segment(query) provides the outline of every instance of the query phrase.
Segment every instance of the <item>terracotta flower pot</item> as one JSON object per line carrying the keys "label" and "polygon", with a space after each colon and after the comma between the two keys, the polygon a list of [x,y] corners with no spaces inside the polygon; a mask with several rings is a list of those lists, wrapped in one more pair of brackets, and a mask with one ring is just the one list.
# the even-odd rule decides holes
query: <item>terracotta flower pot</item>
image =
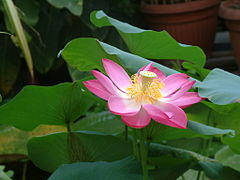
{"label": "terracotta flower pot", "polygon": [[234,53],[235,58],[239,68],[240,70],[240,9],[235,9],[230,7],[236,3],[240,3],[240,0],[230,0],[223,2],[220,7],[219,14],[221,17],[225,19],[225,23],[228,29],[229,29],[231,41]]}
{"label": "terracotta flower pot", "polygon": [[146,21],[150,29],[158,31],[165,30],[169,32],[177,41],[185,44],[196,45],[200,47],[208,54],[211,52],[215,36],[217,21],[218,9],[220,4],[220,0],[200,0],[196,1],[176,4],[163,4],[165,5],[157,4],[147,4],[142,2],[141,6],[141,10],[145,15]]}

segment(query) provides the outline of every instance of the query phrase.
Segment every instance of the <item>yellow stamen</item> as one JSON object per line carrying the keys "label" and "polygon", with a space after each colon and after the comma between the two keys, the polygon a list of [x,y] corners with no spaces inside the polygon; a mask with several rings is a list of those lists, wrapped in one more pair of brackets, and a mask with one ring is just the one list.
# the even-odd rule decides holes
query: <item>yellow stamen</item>
{"label": "yellow stamen", "polygon": [[141,75],[136,74],[132,76],[132,80],[133,84],[127,88],[127,92],[130,97],[135,99],[138,103],[145,104],[152,104],[161,98],[162,98],[161,90],[164,86],[164,83],[160,80],[162,79],[157,78],[157,76],[154,72],[148,71],[141,71],[139,74]]}

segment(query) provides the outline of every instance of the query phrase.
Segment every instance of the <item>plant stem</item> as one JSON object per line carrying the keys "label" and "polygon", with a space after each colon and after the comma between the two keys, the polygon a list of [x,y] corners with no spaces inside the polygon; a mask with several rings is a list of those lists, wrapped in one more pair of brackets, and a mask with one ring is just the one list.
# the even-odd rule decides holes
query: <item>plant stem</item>
{"label": "plant stem", "polygon": [[3,0],[2,2],[4,10],[5,10],[6,16],[8,19],[10,24],[11,24],[13,32],[15,33],[18,40],[19,46],[21,49],[25,59],[32,81],[34,81],[34,77],[33,62],[32,57],[29,46],[27,40],[22,24],[17,10],[12,0]]}
{"label": "plant stem", "polygon": [[[208,157],[209,155],[209,149],[211,145],[212,141],[212,138],[208,139],[204,139],[203,142],[203,146],[201,154],[203,154],[203,155]],[[210,116],[211,118],[211,114],[212,110],[210,109],[208,113],[206,125],[210,125],[211,124],[211,120],[210,122],[211,119]],[[198,175],[199,175],[198,179],[196,180],[200,180],[200,176],[202,180],[206,179],[205,178],[204,173],[203,175],[201,170],[200,170]],[[202,173],[202,178],[201,176]]]}
{"label": "plant stem", "polygon": [[71,133],[72,132],[71,125],[72,122],[67,122],[67,126],[66,124],[68,133]]}
{"label": "plant stem", "polygon": [[203,174],[201,179],[204,180],[205,180],[205,175]]}
{"label": "plant stem", "polygon": [[201,170],[199,170],[197,176],[197,180],[200,180],[201,174]]}
{"label": "plant stem", "polygon": [[147,161],[147,154],[148,154],[145,144],[145,142],[144,129],[140,129],[140,149],[141,161],[143,173],[144,180],[148,180],[148,176]]}
{"label": "plant stem", "polygon": [[23,164],[23,169],[22,176],[22,180],[26,180],[27,164],[27,162],[26,160]]}
{"label": "plant stem", "polygon": [[133,131],[133,136],[134,134],[133,139],[133,151],[134,155],[138,161],[139,159],[140,161],[140,156],[138,144],[137,140],[137,136],[136,129],[132,129]]}
{"label": "plant stem", "polygon": [[125,125],[125,140],[128,141],[128,127],[129,126]]}

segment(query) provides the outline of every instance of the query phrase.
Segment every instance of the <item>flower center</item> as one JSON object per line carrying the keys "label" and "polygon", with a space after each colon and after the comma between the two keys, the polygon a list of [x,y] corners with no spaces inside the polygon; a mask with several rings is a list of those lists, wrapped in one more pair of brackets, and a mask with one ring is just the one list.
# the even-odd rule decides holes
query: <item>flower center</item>
{"label": "flower center", "polygon": [[135,99],[136,101],[137,102],[143,104],[152,104],[159,100],[162,96],[161,90],[164,86],[164,83],[160,80],[162,79],[157,78],[157,76],[154,72],[148,71],[142,71],[138,74],[136,74],[132,76],[132,82],[134,83],[127,88],[127,93],[130,97]]}

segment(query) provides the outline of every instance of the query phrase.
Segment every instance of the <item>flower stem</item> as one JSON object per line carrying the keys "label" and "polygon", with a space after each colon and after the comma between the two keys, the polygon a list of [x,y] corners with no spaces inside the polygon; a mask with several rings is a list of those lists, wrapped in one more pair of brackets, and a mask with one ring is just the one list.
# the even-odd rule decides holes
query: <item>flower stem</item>
{"label": "flower stem", "polygon": [[23,169],[22,176],[22,180],[26,180],[27,167],[27,163],[29,162],[25,161],[23,164]]}
{"label": "flower stem", "polygon": [[140,149],[141,161],[143,173],[144,180],[148,180],[148,176],[147,161],[147,154],[148,154],[145,143],[144,129],[140,129]]}
{"label": "flower stem", "polygon": [[128,127],[129,126],[125,125],[125,140],[128,141]]}
{"label": "flower stem", "polygon": [[200,180],[201,174],[201,170],[199,170],[197,176],[197,180]]}
{"label": "flower stem", "polygon": [[136,133],[137,130],[136,129],[132,129],[133,131],[133,136],[134,134],[133,139],[133,151],[134,155],[138,161],[139,159],[140,161],[140,155],[139,148],[137,140],[138,140],[137,131]]}

